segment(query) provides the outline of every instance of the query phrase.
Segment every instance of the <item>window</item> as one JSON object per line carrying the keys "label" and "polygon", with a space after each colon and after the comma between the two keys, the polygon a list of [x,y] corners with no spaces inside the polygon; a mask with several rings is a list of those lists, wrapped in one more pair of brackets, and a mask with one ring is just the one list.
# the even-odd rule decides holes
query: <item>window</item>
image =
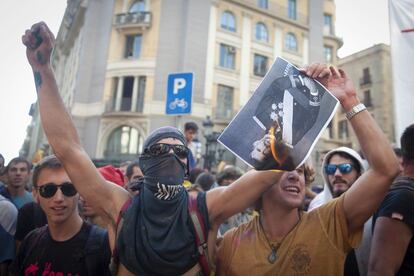
{"label": "window", "polygon": [[341,121],[340,121],[338,126],[339,130],[339,135],[338,135],[340,139],[347,139],[348,137],[348,128],[347,121],[345,120]]}
{"label": "window", "polygon": [[258,7],[265,9],[268,9],[268,0],[257,0],[257,3]]}
{"label": "window", "polygon": [[138,0],[134,2],[131,6],[129,10],[129,13],[133,13],[144,12],[145,10],[145,1],[143,0]]}
{"label": "window", "polygon": [[132,102],[133,88],[134,78],[132,77],[125,77],[124,80],[122,91],[121,105],[120,108],[121,111],[131,111]]}
{"label": "window", "polygon": [[324,14],[324,34],[334,35],[333,34],[333,30],[332,19],[332,15],[328,14]]}
{"label": "window", "polygon": [[136,157],[137,154],[142,151],[143,141],[144,141],[143,137],[138,130],[132,127],[126,125],[119,127],[113,131],[110,135],[107,143],[107,147],[105,153],[105,157],[110,157],[115,158],[132,156],[130,157]]}
{"label": "window", "polygon": [[[108,107],[110,107],[110,111],[117,111],[138,112],[142,113],[143,111],[145,95],[146,77],[144,76],[127,76],[125,77],[115,78],[113,84],[113,91],[114,89],[113,97]],[[137,80],[137,84],[133,83]],[[121,86],[118,87],[119,82]]]}
{"label": "window", "polygon": [[268,42],[268,32],[266,27],[264,23],[260,22],[256,24],[256,35],[255,33],[256,40]]}
{"label": "window", "polygon": [[125,58],[139,58],[140,56],[141,47],[142,39],[142,35],[134,35],[130,36],[127,36],[126,39],[126,43]]}
{"label": "window", "polygon": [[372,84],[371,83],[371,77],[369,68],[364,68],[363,71],[363,75],[361,79],[360,80],[360,85]]}
{"label": "window", "polygon": [[221,21],[221,28],[230,31],[235,32],[236,30],[236,22],[235,17],[231,12],[227,11],[226,11],[222,14]]}
{"label": "window", "polygon": [[332,47],[328,46],[324,46],[324,53],[325,61],[329,63],[331,63],[333,59],[333,51]]}
{"label": "window", "polygon": [[366,90],[362,93],[364,93],[364,101],[363,101],[366,107],[372,107],[372,100],[370,90]]}
{"label": "window", "polygon": [[297,18],[296,5],[296,0],[288,0],[288,18],[294,20],[298,19]]}
{"label": "window", "polygon": [[233,88],[228,86],[220,85],[218,85],[218,88],[217,99],[219,99],[217,102],[216,112],[215,114],[217,119],[226,119],[230,120],[232,118],[233,102]]}
{"label": "window", "polygon": [[266,56],[258,55],[260,54],[255,54],[254,57],[254,75],[259,76],[263,76],[266,74],[267,70],[268,59]]}
{"label": "window", "polygon": [[285,37],[285,48],[288,50],[292,51],[296,51],[298,50],[297,45],[297,41],[296,36],[292,33],[287,33]]}
{"label": "window", "polygon": [[235,47],[224,44],[220,44],[220,66],[226,68],[234,69],[235,67],[235,59],[236,49]]}
{"label": "window", "polygon": [[134,111],[142,113],[143,111],[145,96],[146,78],[145,76],[140,76],[138,79],[138,94],[136,98],[136,110]]}

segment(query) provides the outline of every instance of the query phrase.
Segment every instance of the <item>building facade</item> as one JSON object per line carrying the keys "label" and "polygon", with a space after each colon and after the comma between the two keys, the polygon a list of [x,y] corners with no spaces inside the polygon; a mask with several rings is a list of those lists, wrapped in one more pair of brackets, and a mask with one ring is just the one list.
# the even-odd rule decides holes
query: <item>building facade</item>
{"label": "building facade", "polygon": [[[316,61],[337,64],[337,51],[342,45],[342,41],[335,34],[335,3],[331,0],[146,0],[68,1],[68,9],[59,32],[53,63],[62,95],[75,121],[82,142],[88,154],[94,159],[131,159],[141,151],[144,138],[153,130],[163,125],[172,125],[181,128],[186,121],[196,121],[200,126],[207,115],[214,121],[214,131],[222,131],[238,111],[248,100],[276,57],[283,57],[299,67]],[[168,73],[193,72],[194,76],[192,115],[178,116],[165,115],[165,107]],[[28,131],[27,141],[22,151],[30,158],[36,149],[45,142],[39,126],[37,111],[34,107],[32,127]],[[319,152],[331,146],[330,135],[325,133],[317,146]],[[237,161],[231,154],[225,154],[224,158],[231,162]],[[202,130],[198,138],[203,139]]]}
{"label": "building facade", "polygon": [[[345,70],[355,84],[359,98],[366,106],[368,110],[375,119],[391,143],[396,143],[394,124],[394,104],[393,100],[394,96],[393,92],[390,47],[384,44],[378,44],[371,47],[343,58],[339,60],[339,67]],[[355,135],[345,117],[343,110],[339,110],[336,123],[336,139],[349,140],[351,146],[358,149],[358,144]]]}

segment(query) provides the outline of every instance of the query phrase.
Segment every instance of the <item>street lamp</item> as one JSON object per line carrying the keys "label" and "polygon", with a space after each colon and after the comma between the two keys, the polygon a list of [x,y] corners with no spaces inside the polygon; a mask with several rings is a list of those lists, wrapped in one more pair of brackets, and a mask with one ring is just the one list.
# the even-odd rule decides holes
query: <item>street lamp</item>
{"label": "street lamp", "polygon": [[204,166],[205,169],[210,170],[215,163],[217,158],[216,159],[217,146],[218,148],[217,138],[219,137],[220,133],[216,132],[213,131],[214,124],[210,117],[211,116],[207,116],[205,120],[202,123],[204,130],[204,136],[206,141],[205,144]]}

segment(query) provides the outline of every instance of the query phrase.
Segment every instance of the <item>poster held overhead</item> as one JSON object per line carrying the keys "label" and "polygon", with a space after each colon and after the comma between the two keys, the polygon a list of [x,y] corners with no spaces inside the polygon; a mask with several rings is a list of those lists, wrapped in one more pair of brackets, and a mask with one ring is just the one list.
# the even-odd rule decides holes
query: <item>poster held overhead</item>
{"label": "poster held overhead", "polygon": [[281,58],[277,58],[268,72],[247,103],[233,119],[220,136],[218,141],[249,165],[259,170],[268,170],[272,169],[289,171],[301,166],[309,155],[317,140],[332,118],[338,105],[338,100],[324,87],[318,82],[308,77],[292,64]]}

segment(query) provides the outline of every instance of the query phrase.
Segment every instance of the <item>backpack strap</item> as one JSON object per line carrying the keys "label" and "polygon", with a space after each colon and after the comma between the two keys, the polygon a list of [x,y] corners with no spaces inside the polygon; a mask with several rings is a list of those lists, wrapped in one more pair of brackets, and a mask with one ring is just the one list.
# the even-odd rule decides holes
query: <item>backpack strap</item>
{"label": "backpack strap", "polygon": [[129,198],[123,205],[120,211],[119,212],[118,217],[116,222],[115,235],[115,240],[116,240],[114,249],[112,253],[113,259],[113,260],[117,265],[119,262],[119,256],[117,248],[117,242],[119,233],[119,229],[121,228],[123,224],[124,218],[125,213],[132,203],[132,198]]}
{"label": "backpack strap", "polygon": [[[105,243],[107,243],[109,248],[109,241],[107,231],[95,225],[91,225],[87,240],[85,244],[84,251],[84,261],[89,275],[110,275],[109,271],[110,251],[103,251]],[[106,262],[108,266],[103,266]]]}
{"label": "backpack strap", "polygon": [[204,276],[210,276],[211,271],[210,266],[208,259],[208,252],[207,235],[202,214],[199,211],[197,203],[197,196],[189,195],[188,206],[190,216],[195,230],[196,242],[197,247],[199,254],[198,261],[203,271]]}
{"label": "backpack strap", "polygon": [[[28,234],[25,239],[24,238],[26,244],[27,244],[25,248],[24,257],[22,264],[26,263],[28,257],[31,256],[35,251],[36,253],[37,254],[42,255],[45,248],[43,247],[42,249],[40,241],[46,236],[47,232],[47,229],[48,225],[44,226],[39,228],[37,228]],[[21,249],[20,247],[19,252]]]}

